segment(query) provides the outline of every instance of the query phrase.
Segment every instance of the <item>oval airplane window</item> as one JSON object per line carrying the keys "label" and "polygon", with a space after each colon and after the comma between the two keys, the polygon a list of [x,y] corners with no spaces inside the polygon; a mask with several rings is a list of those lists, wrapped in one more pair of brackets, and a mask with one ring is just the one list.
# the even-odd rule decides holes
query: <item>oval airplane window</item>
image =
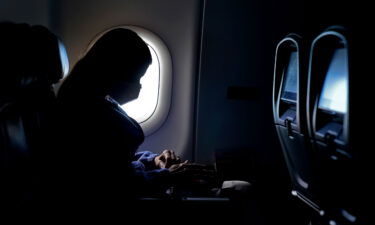
{"label": "oval airplane window", "polygon": [[136,26],[117,26],[106,31],[97,36],[90,44],[89,48],[104,34],[110,30],[117,28],[124,28],[129,29],[135,32],[145,41],[149,48],[152,58],[152,63],[148,68],[141,80],[142,87],[138,98],[121,106],[127,114],[138,122],[141,126],[146,136],[149,135],[158,129],[163,123],[167,117],[169,110],[171,97],[172,75],[172,66],[171,57],[167,47],[161,39],[152,32],[143,28]]}

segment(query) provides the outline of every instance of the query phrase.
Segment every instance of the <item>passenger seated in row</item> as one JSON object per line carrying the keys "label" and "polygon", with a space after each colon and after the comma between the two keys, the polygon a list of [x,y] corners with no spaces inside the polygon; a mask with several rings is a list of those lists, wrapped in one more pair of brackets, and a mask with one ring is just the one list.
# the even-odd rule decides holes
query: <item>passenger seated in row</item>
{"label": "passenger seated in row", "polygon": [[136,152],[139,146],[144,140],[144,134],[139,124],[122,110],[120,106],[137,98],[141,88],[140,80],[151,63],[151,55],[147,45],[137,34],[130,30],[122,28],[117,28],[106,33],[96,42],[82,59],[76,64],[71,73],[63,83],[58,93],[61,109],[61,141],[63,161],[67,170],[61,173],[67,176],[64,180],[74,179],[72,183],[68,182],[66,189],[76,194],[75,198],[81,198],[83,202],[88,202],[100,200],[107,201],[120,200],[129,197],[135,197],[132,193],[136,194],[161,191],[168,185],[169,175],[175,171],[186,170],[187,161],[183,162],[172,150],[166,150],[160,155],[149,152]]}
{"label": "passenger seated in row", "polygon": [[61,79],[68,65],[64,63],[65,49],[59,38],[45,27],[38,25],[31,25],[24,23],[0,22],[0,143],[0,175],[1,179],[0,196],[0,207],[3,213],[1,221],[11,219],[14,224],[30,223],[31,218],[40,216],[46,205],[44,200],[50,198],[49,194],[51,181],[49,171],[50,154],[54,150],[48,142],[47,134],[53,136],[49,129],[54,123],[54,107],[56,99],[52,86]]}

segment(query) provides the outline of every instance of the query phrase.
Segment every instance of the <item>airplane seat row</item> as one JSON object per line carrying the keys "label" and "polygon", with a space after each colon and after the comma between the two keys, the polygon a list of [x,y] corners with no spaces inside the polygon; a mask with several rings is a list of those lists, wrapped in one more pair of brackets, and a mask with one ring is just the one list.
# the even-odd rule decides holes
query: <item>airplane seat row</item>
{"label": "airplane seat row", "polygon": [[8,212],[24,213],[36,210],[45,188],[45,171],[48,171],[48,154],[53,148],[48,141],[51,136],[49,126],[54,114],[55,95],[52,86],[62,78],[65,71],[62,62],[62,54],[66,54],[63,45],[55,35],[42,26],[32,26],[25,24],[18,24],[3,22],[0,26],[0,63],[1,67],[0,76],[0,159],[1,187],[0,200],[1,208]]}
{"label": "airplane seat row", "polygon": [[290,176],[292,189],[291,194],[306,203],[312,210],[316,212],[318,224],[359,224],[360,218],[355,210],[358,203],[355,199],[358,184],[354,182],[356,167],[357,155],[353,151],[350,140],[350,97],[351,93],[350,77],[354,71],[351,66],[350,47],[349,43],[351,39],[344,28],[335,26],[327,29],[314,38],[310,46],[303,38],[295,34],[290,34],[280,41],[276,49],[274,72],[273,95],[273,107],[274,121]]}

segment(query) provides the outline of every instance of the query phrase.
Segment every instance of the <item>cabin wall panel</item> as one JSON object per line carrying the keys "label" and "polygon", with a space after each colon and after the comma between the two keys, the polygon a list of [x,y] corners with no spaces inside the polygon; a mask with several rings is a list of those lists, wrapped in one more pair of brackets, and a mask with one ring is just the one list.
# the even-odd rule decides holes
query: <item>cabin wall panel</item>
{"label": "cabin wall panel", "polygon": [[9,21],[19,23],[40,24],[48,27],[50,25],[49,8],[49,0],[0,0],[0,21]]}
{"label": "cabin wall panel", "polygon": [[[274,55],[276,44],[282,37],[290,32],[298,32],[302,29],[301,22],[303,18],[301,3],[271,0],[263,1],[256,1],[240,0],[236,1],[216,0],[207,0],[204,19],[203,46],[199,87],[197,137],[195,157],[198,162],[209,163],[215,161],[215,151],[219,149],[246,149],[251,152],[259,163],[274,165],[276,160],[281,161],[281,152],[273,125],[272,108],[272,84]],[[228,99],[228,87],[244,87],[252,93],[249,99]]]}

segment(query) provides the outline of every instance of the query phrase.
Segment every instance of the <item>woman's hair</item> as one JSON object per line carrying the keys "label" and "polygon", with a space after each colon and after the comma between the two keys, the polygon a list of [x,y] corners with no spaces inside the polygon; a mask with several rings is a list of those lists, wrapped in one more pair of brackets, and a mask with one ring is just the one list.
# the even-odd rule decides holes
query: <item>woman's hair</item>
{"label": "woman's hair", "polygon": [[71,73],[64,82],[58,94],[63,96],[80,93],[86,95],[91,95],[96,93],[102,93],[107,91],[115,84],[123,82],[131,82],[139,80],[143,75],[142,71],[150,65],[152,61],[150,52],[146,43],[134,32],[128,29],[122,28],[116,28],[109,31],[99,38],[82,59],[77,62]]}

